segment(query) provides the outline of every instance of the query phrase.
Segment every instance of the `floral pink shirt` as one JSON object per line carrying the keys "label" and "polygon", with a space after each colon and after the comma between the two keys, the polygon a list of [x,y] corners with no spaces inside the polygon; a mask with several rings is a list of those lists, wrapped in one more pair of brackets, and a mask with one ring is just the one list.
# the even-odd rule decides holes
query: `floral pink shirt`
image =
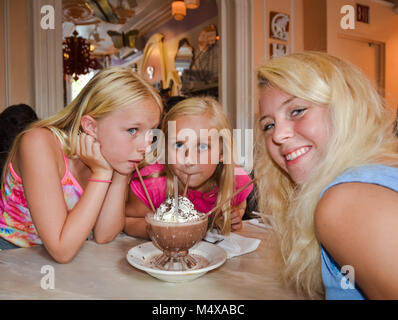
{"label": "floral pink shirt", "polygon": [[[156,210],[166,199],[166,177],[164,176],[152,178],[145,178],[145,176],[164,171],[164,165],[156,163],[155,164],[149,165],[141,169],[140,172],[144,179],[144,182],[154,206]],[[197,211],[207,213],[215,206],[217,200],[218,188],[217,186],[214,190],[204,193],[194,190],[188,189],[187,196],[191,201]],[[133,179],[130,183],[130,187],[133,193],[150,209],[150,205],[140,181]],[[237,190],[252,180],[250,178],[242,168],[236,166],[235,179],[235,190]],[[252,184],[233,198],[230,205],[235,206],[246,200],[253,188]],[[133,178],[137,177],[137,173],[133,173]]]}
{"label": "floral pink shirt", "polygon": [[[36,245],[43,244],[32,221],[32,218],[25,198],[22,180],[16,173],[10,162],[8,173],[5,180],[1,183],[0,202],[0,236],[10,242],[20,247],[30,247]],[[81,187],[69,170],[68,163],[68,159],[63,154],[66,169],[65,174],[61,182],[65,201],[69,212],[73,208],[80,198],[83,192]]]}

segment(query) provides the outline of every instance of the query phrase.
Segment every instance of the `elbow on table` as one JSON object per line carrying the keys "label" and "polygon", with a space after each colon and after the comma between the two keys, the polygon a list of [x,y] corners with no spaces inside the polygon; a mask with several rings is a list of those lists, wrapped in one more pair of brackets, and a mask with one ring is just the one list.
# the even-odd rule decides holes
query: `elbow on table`
{"label": "elbow on table", "polygon": [[48,243],[44,243],[44,245],[47,251],[56,262],[62,264],[67,264],[71,262],[77,254],[80,248],[81,247],[77,248],[73,246],[69,245],[64,245],[61,243],[50,243],[46,242]]}
{"label": "elbow on table", "polygon": [[60,264],[67,264],[71,262],[76,255],[77,253],[59,252],[51,252],[49,251],[50,254],[55,261]]}
{"label": "elbow on table", "polygon": [[98,244],[106,244],[112,242],[122,231],[123,233],[124,224],[124,220],[120,225],[107,230],[99,229],[94,229],[93,234],[93,240]]}
{"label": "elbow on table", "polygon": [[104,236],[94,236],[94,239],[96,243],[101,244],[105,244],[109,243],[113,241],[117,235],[115,234],[116,235]]}
{"label": "elbow on table", "polygon": [[144,239],[149,239],[149,236],[147,232],[147,225],[145,219],[146,218],[138,217],[128,217],[127,216],[125,225],[123,231],[126,234],[133,237],[136,237]]}

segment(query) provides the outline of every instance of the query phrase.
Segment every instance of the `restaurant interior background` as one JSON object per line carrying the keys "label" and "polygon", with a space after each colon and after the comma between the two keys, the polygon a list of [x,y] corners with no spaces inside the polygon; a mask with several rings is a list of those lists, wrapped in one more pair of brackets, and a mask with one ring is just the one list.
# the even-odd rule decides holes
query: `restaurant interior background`
{"label": "restaurant interior background", "polygon": [[[248,129],[253,127],[257,109],[258,94],[256,89],[255,70],[266,59],[292,52],[307,50],[324,51],[348,60],[359,66],[384,95],[389,106],[395,114],[398,103],[398,0],[214,0],[186,1],[156,0],[0,0],[0,111],[12,104],[25,103],[33,106],[40,118],[51,115],[63,108],[98,70],[107,66],[120,65],[128,67],[139,72],[156,87],[166,100],[168,96],[207,94],[218,97],[235,128]],[[348,11],[341,10],[346,4],[355,10],[354,29],[346,28]],[[48,5],[54,8],[54,25],[49,18]],[[76,74],[83,71],[82,63],[92,67],[87,74]],[[78,46],[73,38],[75,30],[81,38]],[[182,11],[172,12],[172,6],[183,6]],[[193,9],[186,8],[196,1],[199,7]],[[84,58],[85,51],[89,56]]]}

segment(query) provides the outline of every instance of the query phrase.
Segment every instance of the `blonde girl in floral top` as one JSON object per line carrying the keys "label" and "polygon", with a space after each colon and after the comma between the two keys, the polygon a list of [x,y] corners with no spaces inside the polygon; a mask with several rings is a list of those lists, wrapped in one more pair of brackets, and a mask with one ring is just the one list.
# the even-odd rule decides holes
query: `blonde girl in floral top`
{"label": "blonde girl in floral top", "polygon": [[99,243],[107,243],[123,230],[125,197],[130,176],[136,165],[143,160],[146,148],[150,143],[147,132],[158,126],[163,109],[160,97],[153,87],[132,71],[124,68],[108,68],[95,75],[72,103],[57,114],[47,119],[37,122],[17,136],[4,167],[0,196],[0,244],[4,249],[10,246],[27,247],[42,243],[49,253],[57,262],[64,263],[71,261],[92,231],[94,239]]}

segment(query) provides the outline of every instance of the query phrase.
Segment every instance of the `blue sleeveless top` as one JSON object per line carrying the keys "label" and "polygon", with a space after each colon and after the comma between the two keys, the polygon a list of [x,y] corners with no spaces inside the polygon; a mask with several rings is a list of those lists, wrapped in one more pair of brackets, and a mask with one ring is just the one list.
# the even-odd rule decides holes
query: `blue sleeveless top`
{"label": "blue sleeveless top", "polygon": [[[321,267],[322,277],[325,289],[326,299],[331,300],[361,300],[366,299],[365,295],[357,285],[350,285],[347,278],[343,278],[340,267],[333,259],[325,249],[321,245]],[[349,169],[344,172],[331,183],[322,190],[320,197],[331,187],[343,183],[356,182],[374,184],[382,186],[398,192],[398,168],[381,165],[367,165],[350,169]],[[346,274],[346,270],[342,270]]]}

